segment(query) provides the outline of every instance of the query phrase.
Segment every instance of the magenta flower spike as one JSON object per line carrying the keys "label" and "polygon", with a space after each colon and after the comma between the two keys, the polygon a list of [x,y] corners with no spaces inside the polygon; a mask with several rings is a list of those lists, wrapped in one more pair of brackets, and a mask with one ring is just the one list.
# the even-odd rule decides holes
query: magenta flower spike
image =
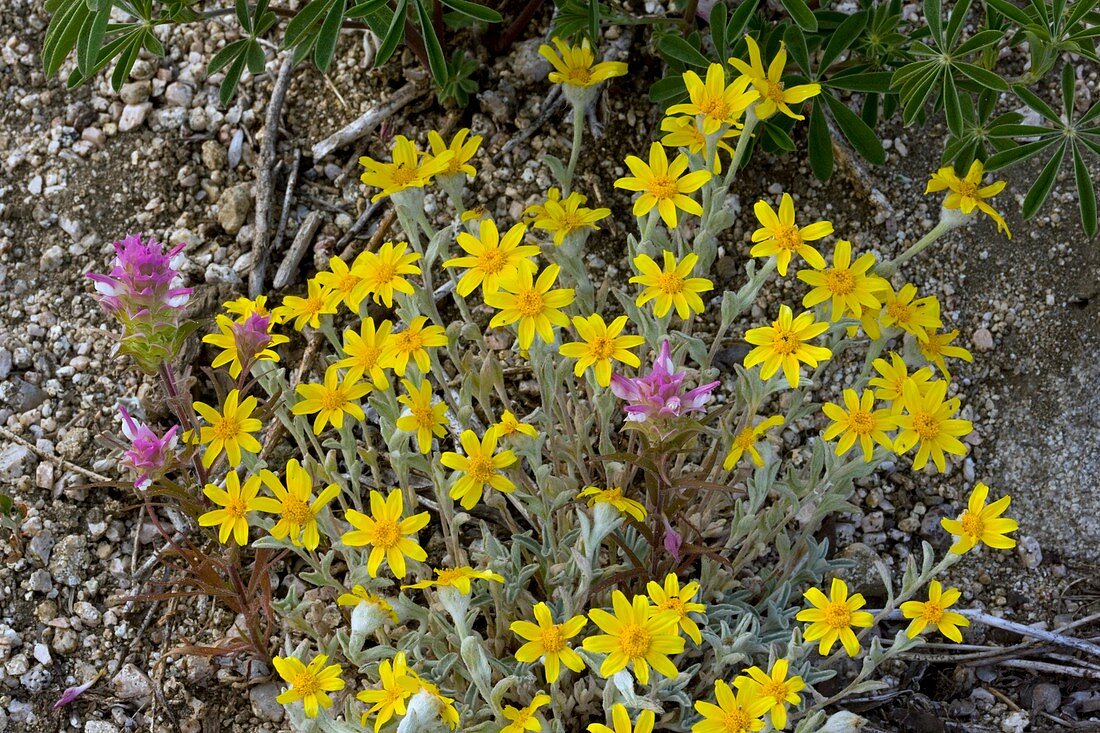
{"label": "magenta flower spike", "polygon": [[130,355],[144,372],[156,373],[162,363],[176,356],[184,338],[194,325],[181,325],[182,314],[192,290],[183,286],[178,268],[182,261],[183,243],[166,250],[164,245],[152,239],[144,241],[138,233],[114,243],[116,255],[111,271],[107,274],[91,273],[85,275],[95,283],[95,297],[106,312],[118,320],[123,329],[118,351]]}
{"label": "magenta flower spike", "polygon": [[165,474],[174,464],[178,425],[171,427],[163,437],[159,437],[150,427],[134,420],[123,406],[118,405],[123,420],[122,431],[125,437],[130,441],[131,447],[124,452],[124,463],[135,475],[134,487],[140,490],[145,490],[156,480]]}
{"label": "magenta flower spike", "polygon": [[614,394],[628,403],[624,408],[628,421],[645,422],[665,420],[679,417],[693,411],[702,411],[712,397],[710,393],[720,384],[715,381],[685,392],[682,385],[687,373],[677,369],[671,358],[669,343],[665,339],[649,373],[642,377],[629,378],[616,374],[612,375],[611,388]]}

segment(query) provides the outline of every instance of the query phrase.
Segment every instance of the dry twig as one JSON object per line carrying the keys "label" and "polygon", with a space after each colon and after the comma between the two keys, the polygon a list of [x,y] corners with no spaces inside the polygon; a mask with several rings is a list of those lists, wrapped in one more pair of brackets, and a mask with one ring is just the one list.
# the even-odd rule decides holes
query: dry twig
{"label": "dry twig", "polygon": [[312,146],[312,157],[316,160],[320,160],[334,151],[365,136],[375,129],[379,124],[425,92],[427,88],[409,82],[392,94],[386,104],[368,111],[343,128]]}
{"label": "dry twig", "polygon": [[289,85],[293,66],[291,54],[287,54],[284,58],[274,87],[265,118],[264,137],[258,164],[259,173],[257,183],[255,222],[252,247],[251,270],[249,281],[249,295],[254,298],[262,293],[270,256],[271,238],[270,228],[274,185],[274,169],[276,162],[276,146],[280,117]]}

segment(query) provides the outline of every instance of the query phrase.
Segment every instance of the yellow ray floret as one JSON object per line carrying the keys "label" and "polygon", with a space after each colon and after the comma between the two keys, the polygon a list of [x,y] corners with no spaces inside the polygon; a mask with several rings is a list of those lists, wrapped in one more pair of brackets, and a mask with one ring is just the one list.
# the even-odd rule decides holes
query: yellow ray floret
{"label": "yellow ray floret", "polygon": [[770,326],[751,329],[745,333],[745,341],[755,346],[746,357],[744,363],[746,369],[762,363],[760,375],[762,380],[768,380],[781,368],[791,388],[797,388],[800,380],[800,364],[805,363],[814,368],[820,362],[830,358],[833,354],[828,348],[811,345],[808,341],[819,336],[828,329],[829,324],[816,322],[812,313],[807,312],[794,317],[790,307],[784,304],[780,306],[779,318]]}
{"label": "yellow ray floret", "polygon": [[926,627],[932,626],[949,639],[957,643],[962,643],[962,635],[958,627],[969,627],[969,620],[961,614],[947,610],[962,597],[958,588],[943,589],[940,581],[932,580],[929,586],[928,601],[910,601],[902,603],[900,608],[904,617],[912,620],[907,630],[907,637],[913,638],[923,632]]}
{"label": "yellow ray floret", "polygon": [[811,588],[804,593],[805,598],[813,607],[798,612],[795,619],[809,623],[804,635],[805,640],[810,642],[819,641],[819,653],[823,656],[827,655],[835,643],[839,640],[849,656],[853,657],[858,654],[860,647],[858,639],[852,629],[870,627],[874,621],[871,613],[858,610],[866,604],[862,594],[848,595],[848,587],[841,579],[833,578],[828,598],[819,588]]}
{"label": "yellow ray floret", "polygon": [[632,175],[618,179],[614,182],[615,187],[642,193],[634,202],[633,215],[640,217],[656,208],[662,219],[669,228],[677,227],[677,209],[698,216],[702,215],[702,206],[688,195],[700,188],[713,177],[710,172],[703,170],[686,173],[690,162],[686,155],[678,154],[670,164],[663,146],[655,141],[651,145],[648,164],[636,156],[627,156],[625,161]]}
{"label": "yellow ray floret", "polygon": [[964,554],[980,543],[996,549],[1010,549],[1016,546],[1016,541],[1006,535],[1019,529],[1016,520],[1001,516],[1009,507],[1011,500],[1010,496],[1005,496],[989,505],[985,504],[989,490],[985,484],[978,482],[969,498],[967,507],[957,519],[941,519],[941,526],[957,538],[950,550],[954,554]]}

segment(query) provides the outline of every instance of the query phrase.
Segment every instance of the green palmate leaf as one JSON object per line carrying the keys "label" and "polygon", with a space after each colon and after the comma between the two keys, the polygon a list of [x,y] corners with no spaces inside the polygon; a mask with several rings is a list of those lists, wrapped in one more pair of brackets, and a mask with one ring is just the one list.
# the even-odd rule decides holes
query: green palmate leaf
{"label": "green palmate leaf", "polygon": [[78,67],[83,74],[88,74],[98,59],[98,54],[103,44],[104,37],[110,17],[111,5],[105,2],[95,13],[89,16],[81,27],[76,46]]}
{"label": "green palmate leaf", "polygon": [[598,43],[600,36],[601,12],[601,2],[589,0],[588,4],[588,32],[590,40],[594,44]]}
{"label": "green palmate leaf", "polygon": [[1002,77],[994,73],[970,63],[959,62],[954,64],[955,68],[984,87],[990,88],[1004,92],[1009,90],[1009,85]]}
{"label": "green palmate leaf", "polygon": [[697,49],[684,39],[676,35],[666,34],[659,39],[657,45],[660,52],[668,57],[675,59],[691,67],[706,68],[712,62]]}
{"label": "green palmate leaf", "polygon": [[303,39],[322,17],[331,0],[313,0],[294,16],[288,23],[284,32],[282,47],[287,48],[294,46],[303,41]]}
{"label": "green palmate leaf", "polygon": [[763,127],[765,134],[768,139],[776,148],[790,152],[796,150],[797,146],[786,131],[774,124],[768,124]]}
{"label": "green palmate leaf", "polygon": [[1058,148],[1053,157],[1047,163],[1026,194],[1022,209],[1023,217],[1028,220],[1034,216],[1050,194],[1058,171],[1063,161],[1066,150],[1066,145],[1064,141]]}
{"label": "green palmate leaf", "polygon": [[1027,143],[1018,146],[995,154],[989,157],[986,162],[986,169],[991,172],[1019,163],[1034,156],[1058,142],[1058,138],[1052,137],[1046,139]]}
{"label": "green palmate leaf", "polygon": [[248,39],[246,56],[247,60],[246,64],[249,71],[254,75],[263,73],[265,67],[266,59],[263,48],[257,40],[253,39]]}
{"label": "green palmate leaf", "polygon": [[650,87],[649,94],[650,101],[662,104],[666,106],[685,97],[686,91],[682,77],[678,75],[667,77],[656,82]]}
{"label": "green palmate leaf", "polygon": [[121,51],[112,74],[112,88],[117,91],[121,89],[138,58],[142,45],[140,32],[126,35],[125,42],[121,47]]}
{"label": "green palmate leaf", "polygon": [[876,164],[881,165],[886,162],[885,152],[880,141],[871,128],[855,113],[842,102],[827,92],[819,96],[825,101],[834,120],[839,130],[860,155],[870,162]]}
{"label": "green palmate leaf", "polygon": [[1078,148],[1074,145],[1073,154],[1075,181],[1079,198],[1079,208],[1082,225],[1087,235],[1091,237],[1095,236],[1097,231],[1097,201],[1093,181],[1083,158]]}
{"label": "green palmate leaf", "polygon": [[458,12],[480,21],[491,23],[500,23],[503,19],[499,12],[483,5],[467,0],[442,0],[443,4]]}
{"label": "green palmate leaf", "polygon": [[313,60],[318,69],[322,71],[327,71],[332,61],[338,40],[347,0],[335,0],[329,10],[318,34],[314,49]]}
{"label": "green palmate leaf", "polygon": [[866,27],[870,15],[865,12],[860,12],[847,17],[832,34],[822,54],[818,67],[822,71],[827,70],[839,56],[855,42]]}
{"label": "green palmate leaf", "polygon": [[925,106],[932,96],[934,89],[941,80],[942,72],[940,68],[932,67],[915,83],[906,86],[902,93],[904,102],[903,119],[906,125],[912,124],[923,111]]}
{"label": "green palmate leaf", "polygon": [[742,0],[732,14],[726,27],[725,36],[728,42],[732,45],[741,39],[756,9],[759,0]]}
{"label": "green palmate leaf", "polygon": [[1026,104],[1037,112],[1046,119],[1061,127],[1062,122],[1059,116],[1041,99],[1024,86],[1020,85],[1012,86],[1012,91]]}
{"label": "green palmate leaf", "polygon": [[890,90],[892,73],[888,72],[867,72],[863,73],[839,74],[831,77],[822,83],[831,88],[843,90],[869,93],[872,92],[885,93]]}
{"label": "green palmate leaf", "polygon": [[1004,32],[1000,30],[985,30],[975,34],[969,38],[962,44],[955,49],[955,55],[962,56],[969,56],[983,49],[998,43],[1004,38]]}
{"label": "green palmate leaf", "polygon": [[252,19],[250,14],[247,0],[236,0],[235,5],[235,11],[238,22],[246,33],[252,34]]}
{"label": "green palmate leaf", "polygon": [[416,0],[414,4],[423,37],[433,79],[438,86],[442,86],[446,80],[446,59],[441,44],[431,20],[430,14],[426,4],[427,0]]}
{"label": "green palmate leaf", "polygon": [[942,23],[942,7],[941,0],[923,0],[923,12],[932,38],[943,48],[947,48],[946,40],[944,37]]}
{"label": "green palmate leaf", "polygon": [[391,57],[404,36],[404,26],[407,13],[408,0],[398,0],[397,5],[389,26],[375,56],[375,67],[379,67]]}
{"label": "green palmate leaf", "polygon": [[817,179],[824,181],[829,179],[833,173],[834,159],[832,147],[832,139],[828,128],[828,124],[822,109],[822,105],[818,103],[813,105],[811,109],[808,136],[808,150],[811,169]]}
{"label": "green palmate leaf", "polygon": [[784,37],[789,54],[804,74],[810,75],[810,68],[809,53],[805,36],[801,29],[796,25],[789,25],[784,33]]}
{"label": "green palmate leaf", "polygon": [[945,82],[943,90],[944,108],[949,129],[953,136],[960,137],[963,135],[963,115],[958,92],[954,79],[950,74],[945,77]]}
{"label": "green palmate leaf", "polygon": [[959,0],[952,9],[948,23],[945,44],[945,48],[949,48],[954,46],[968,14],[972,0]]}
{"label": "green palmate leaf", "polygon": [[1032,18],[1023,10],[1008,0],[984,0],[985,4],[1021,26],[1027,26],[1032,22]]}
{"label": "green palmate leaf", "polygon": [[787,11],[798,26],[808,32],[816,32],[818,28],[817,18],[810,9],[805,0],[781,0],[782,5]]}
{"label": "green palmate leaf", "polygon": [[1063,110],[1068,120],[1073,118],[1075,107],[1075,72],[1073,64],[1067,63],[1063,66],[1061,78],[1061,86],[1063,105]]}
{"label": "green palmate leaf", "polygon": [[66,58],[75,47],[82,28],[91,14],[84,0],[59,0],[43,42],[43,62],[45,73],[49,76],[56,74]]}
{"label": "green palmate leaf", "polygon": [[709,24],[712,42],[717,53],[720,59],[724,57],[729,52],[726,43],[726,25],[728,21],[728,12],[725,3],[718,3],[712,8],[709,20]]}
{"label": "green palmate leaf", "polygon": [[243,50],[230,64],[219,90],[220,103],[224,106],[228,105],[232,98],[245,68],[248,56],[248,48],[246,44]]}
{"label": "green palmate leaf", "polygon": [[207,72],[211,75],[218,73],[232,61],[247,51],[244,48],[248,41],[247,39],[239,39],[231,42],[214,55],[208,64]]}

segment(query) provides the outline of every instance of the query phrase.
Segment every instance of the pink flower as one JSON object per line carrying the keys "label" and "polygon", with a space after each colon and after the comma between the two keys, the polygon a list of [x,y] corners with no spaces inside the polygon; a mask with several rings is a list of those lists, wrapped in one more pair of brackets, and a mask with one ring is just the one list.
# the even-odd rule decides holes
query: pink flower
{"label": "pink flower", "polygon": [[679,562],[681,558],[681,550],[683,542],[683,538],[669,523],[667,518],[663,518],[664,526],[664,534],[663,545],[666,551],[673,557],[674,561]]}
{"label": "pink flower", "polygon": [[627,378],[617,374],[612,375],[611,388],[614,394],[628,403],[624,408],[628,421],[642,422],[675,418],[693,411],[701,411],[711,398],[711,393],[720,383],[715,381],[684,392],[682,386],[687,372],[678,371],[671,358],[669,343],[665,339],[649,374],[643,377]]}
{"label": "pink flower", "polygon": [[174,426],[162,437],[158,437],[154,431],[146,425],[136,422],[122,405],[118,405],[123,420],[122,431],[131,444],[131,448],[124,452],[124,461],[127,466],[136,476],[134,483],[135,489],[144,490],[171,468],[175,458],[175,449],[179,425]]}
{"label": "pink flower", "polygon": [[66,688],[62,693],[60,697],[52,706],[51,710],[57,710],[71,703],[79,697],[96,683],[104,673],[102,669],[88,681],[83,684]]}

